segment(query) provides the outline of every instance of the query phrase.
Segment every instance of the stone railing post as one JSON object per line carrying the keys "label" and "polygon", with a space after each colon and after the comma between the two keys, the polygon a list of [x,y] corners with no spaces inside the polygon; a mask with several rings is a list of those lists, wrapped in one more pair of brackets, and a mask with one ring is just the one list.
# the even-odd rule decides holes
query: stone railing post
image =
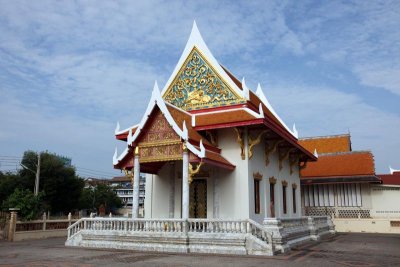
{"label": "stone railing post", "polygon": [[109,216],[109,218],[112,218],[112,213],[110,211]]}
{"label": "stone railing post", "polygon": [[308,227],[310,231],[310,236],[311,240],[319,241],[320,237],[318,233],[318,229],[314,221],[314,218],[310,216],[308,218]]}
{"label": "stone railing post", "polygon": [[46,229],[46,224],[47,216],[45,211],[42,216],[42,230],[45,231]]}
{"label": "stone railing post", "polygon": [[71,211],[68,215],[68,226],[72,225],[71,224],[72,216]]}
{"label": "stone railing post", "polygon": [[90,218],[93,218],[94,216],[93,212],[90,213]]}
{"label": "stone railing post", "polygon": [[9,209],[10,213],[10,217],[8,233],[8,241],[13,241],[16,229],[17,216],[17,212],[20,210],[17,208],[11,208]]}
{"label": "stone railing post", "polygon": [[271,243],[273,251],[278,250],[279,250],[283,253],[284,253],[290,250],[290,246],[287,243],[285,239],[286,239],[286,235],[284,232],[284,227],[282,226],[282,222],[280,219],[274,218],[265,218],[263,222],[264,229],[269,233],[272,235],[272,243]]}
{"label": "stone railing post", "polygon": [[335,226],[333,222],[333,218],[329,218],[328,216],[327,220],[327,223],[329,227],[329,231],[331,234],[335,234],[336,233],[335,228]]}

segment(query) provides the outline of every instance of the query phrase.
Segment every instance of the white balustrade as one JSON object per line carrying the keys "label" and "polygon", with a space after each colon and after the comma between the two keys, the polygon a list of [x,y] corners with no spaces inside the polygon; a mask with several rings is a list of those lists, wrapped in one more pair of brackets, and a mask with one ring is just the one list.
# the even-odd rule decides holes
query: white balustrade
{"label": "white balustrade", "polygon": [[216,233],[221,234],[225,233],[234,234],[249,234],[269,244],[271,243],[271,239],[270,235],[263,227],[263,226],[251,220],[234,220],[212,219],[188,219],[187,221],[179,219],[137,219],[115,218],[82,218],[68,228],[68,239],[80,231],[88,230],[97,231],[117,231],[167,233],[185,233],[186,229],[190,233]]}

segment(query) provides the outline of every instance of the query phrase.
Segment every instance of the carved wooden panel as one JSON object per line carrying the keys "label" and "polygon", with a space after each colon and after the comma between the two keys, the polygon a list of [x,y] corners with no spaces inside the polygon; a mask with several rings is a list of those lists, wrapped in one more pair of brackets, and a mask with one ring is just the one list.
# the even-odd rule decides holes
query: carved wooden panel
{"label": "carved wooden panel", "polygon": [[151,121],[151,124],[145,128],[145,134],[141,138],[138,144],[139,148],[139,162],[152,162],[161,161],[182,160],[182,146],[180,138],[175,132],[161,112],[158,110],[154,113],[154,116]]}

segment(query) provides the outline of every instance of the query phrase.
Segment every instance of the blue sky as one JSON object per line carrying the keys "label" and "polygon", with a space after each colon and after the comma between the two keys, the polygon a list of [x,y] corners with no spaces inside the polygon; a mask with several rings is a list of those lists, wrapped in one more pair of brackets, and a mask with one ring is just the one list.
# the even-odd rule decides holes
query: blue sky
{"label": "blue sky", "polygon": [[[0,1],[0,156],[21,156],[26,149],[47,150],[70,157],[81,175],[97,174],[108,178],[119,172],[112,171],[112,156],[116,145],[122,148],[123,144],[116,141],[113,135],[117,120],[123,129],[138,122],[147,105],[155,79],[162,88],[176,64],[189,36],[194,18],[213,55],[240,79],[244,76],[249,87],[254,90],[259,81],[272,105],[289,126],[295,123],[301,137],[309,136],[351,133],[353,150],[373,150],[377,173],[387,173],[389,165],[400,169],[400,105],[400,1],[243,1],[119,1]],[[3,164],[0,170],[13,169]]]}

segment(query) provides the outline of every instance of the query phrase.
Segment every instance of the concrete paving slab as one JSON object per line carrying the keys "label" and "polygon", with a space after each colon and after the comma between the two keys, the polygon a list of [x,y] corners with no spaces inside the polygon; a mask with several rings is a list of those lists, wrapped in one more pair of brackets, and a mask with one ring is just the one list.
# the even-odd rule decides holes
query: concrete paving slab
{"label": "concrete paving slab", "polygon": [[249,266],[321,266],[325,267],[336,266],[400,266],[400,235],[364,234],[346,233],[329,237],[317,242],[311,242],[294,249],[287,254],[270,257],[253,256],[211,255],[153,253],[130,251],[94,249],[64,247],[64,238],[54,238],[42,240],[12,242],[0,241],[0,266],[104,266],[161,266],[165,267],[196,266]]}

